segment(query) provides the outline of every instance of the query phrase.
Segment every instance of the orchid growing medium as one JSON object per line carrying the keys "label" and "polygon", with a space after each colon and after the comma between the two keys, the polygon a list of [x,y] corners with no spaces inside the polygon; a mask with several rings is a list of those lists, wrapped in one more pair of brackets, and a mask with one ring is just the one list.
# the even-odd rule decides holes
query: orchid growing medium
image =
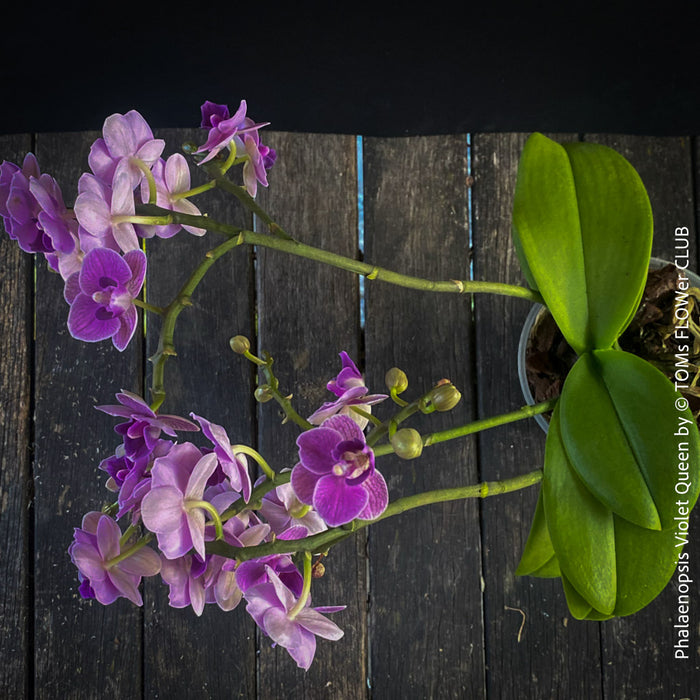
{"label": "orchid growing medium", "polygon": [[[284,647],[301,669],[310,668],[318,639],[340,640],[343,605],[318,605],[312,598],[314,579],[324,574],[323,557],[355,531],[411,509],[439,502],[496,495],[536,485],[541,492],[517,574],[560,578],[570,611],[577,619],[602,620],[636,613],[662,592],[682,558],[678,512],[687,520],[700,492],[700,438],[695,417],[676,385],[650,362],[623,350],[618,341],[638,309],[648,268],[652,241],[651,209],[641,180],[629,163],[612,149],[589,143],[560,144],[533,133],[522,154],[513,210],[513,239],[528,286],[469,280],[425,280],[309,246],[287,231],[256,202],[257,188],[270,186],[277,153],[263,143],[265,123],[250,118],[244,100],[232,114],[227,106],[205,101],[201,109],[202,139],[164,160],[165,144],[137,111],[110,115],[89,153],[88,170],[79,178],[74,208],[66,207],[60,186],[30,152],[19,165],[5,161],[0,168],[0,211],[7,234],[26,252],[43,255],[50,269],[63,278],[68,332],[87,343],[110,341],[123,352],[147,317],[161,331],[147,397],[120,388],[96,408],[115,419],[116,447],[98,466],[106,473],[107,504],[85,514],[67,546],[82,597],[107,605],[122,597],[142,606],[141,579],[158,576],[169,590],[169,605],[201,613],[208,603],[230,612],[241,604],[270,643]],[[546,305],[577,358],[558,398],[424,435],[408,425],[413,415],[450,411],[461,399],[460,389],[445,379],[408,397],[408,379],[400,368],[386,368],[385,387],[367,387],[355,359],[338,347],[338,375],[327,379],[328,400],[306,417],[298,413],[287,388],[281,388],[268,353],[255,354],[247,337],[231,337],[230,349],[258,370],[257,401],[275,401],[298,432],[296,463],[279,469],[274,455],[264,455],[230,435],[218,416],[168,414],[167,365],[175,354],[177,320],[208,271],[220,258],[244,245],[268,247],[375,280],[432,293],[508,295]],[[429,459],[429,446],[510,422],[551,413],[543,468],[506,480],[410,494],[389,493],[380,458],[391,453],[405,459]],[[211,237],[211,247],[166,305],[156,307],[144,300],[149,267],[143,241],[185,235]],[[253,212],[267,230],[255,232],[209,216],[197,203],[198,194],[220,188]],[[678,444],[671,439],[680,419],[686,446],[683,473],[678,475]],[[192,187],[195,170],[206,182]]]}

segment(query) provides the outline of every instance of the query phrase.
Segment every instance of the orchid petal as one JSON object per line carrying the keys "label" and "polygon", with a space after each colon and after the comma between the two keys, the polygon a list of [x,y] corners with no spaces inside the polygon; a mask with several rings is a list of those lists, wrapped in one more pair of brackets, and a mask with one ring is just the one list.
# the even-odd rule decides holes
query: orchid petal
{"label": "orchid petal", "polygon": [[387,485],[384,478],[376,469],[362,484],[362,488],[368,493],[368,501],[366,506],[357,517],[364,520],[373,520],[383,513],[388,504],[388,492]]}
{"label": "orchid petal", "polygon": [[299,448],[300,462],[310,471],[320,475],[328,473],[332,470],[334,463],[331,453],[336,444],[340,441],[341,437],[338,432],[327,427],[320,427],[300,434],[296,441]]}
{"label": "orchid petal", "polygon": [[89,296],[81,293],[74,300],[69,312],[67,325],[70,332],[74,338],[88,342],[95,342],[112,337],[120,328],[119,318],[99,319],[95,315],[104,308]]}
{"label": "orchid petal", "polygon": [[360,514],[368,503],[370,494],[361,486],[350,486],[343,477],[337,477],[333,475],[328,475],[320,478],[317,483],[314,492],[313,505],[317,512],[329,526],[334,527],[350,522]]}

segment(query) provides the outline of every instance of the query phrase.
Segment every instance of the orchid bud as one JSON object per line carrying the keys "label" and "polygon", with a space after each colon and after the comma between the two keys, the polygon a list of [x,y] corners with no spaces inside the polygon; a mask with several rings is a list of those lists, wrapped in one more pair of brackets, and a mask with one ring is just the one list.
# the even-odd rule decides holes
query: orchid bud
{"label": "orchid bud", "polygon": [[396,455],[403,459],[413,459],[420,456],[423,448],[423,443],[421,435],[415,429],[409,428],[405,428],[397,431],[391,438],[390,441]]}
{"label": "orchid bud", "polygon": [[312,578],[317,579],[323,577],[325,573],[325,567],[319,558],[319,560],[313,564],[312,571]]}
{"label": "orchid bud", "polygon": [[272,388],[266,384],[257,387],[254,393],[254,397],[259,403],[263,403],[267,402],[273,398]]}
{"label": "orchid bud", "polygon": [[231,338],[229,342],[231,348],[235,353],[243,355],[250,350],[250,343],[246,336],[238,335]]}
{"label": "orchid bud", "polygon": [[408,386],[408,378],[404,371],[396,367],[394,367],[387,371],[385,378],[385,384],[390,391],[394,390],[396,394],[400,394],[406,390]]}
{"label": "orchid bud", "polygon": [[449,411],[457,405],[461,399],[461,393],[451,382],[446,383],[441,383],[432,390],[429,395],[429,400],[436,410],[442,412]]}

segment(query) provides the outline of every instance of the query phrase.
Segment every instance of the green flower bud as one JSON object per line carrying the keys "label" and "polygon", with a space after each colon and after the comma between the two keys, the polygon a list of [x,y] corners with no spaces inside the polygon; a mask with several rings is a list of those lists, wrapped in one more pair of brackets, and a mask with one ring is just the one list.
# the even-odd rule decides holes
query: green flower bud
{"label": "green flower bud", "polygon": [[451,382],[439,383],[429,394],[429,401],[434,406],[435,410],[443,412],[448,411],[455,407],[461,399],[461,394]]}
{"label": "green flower bud", "polygon": [[405,428],[398,431],[392,436],[390,441],[396,455],[403,459],[414,459],[421,455],[423,447],[423,442],[420,433],[414,429],[410,428]]}
{"label": "green flower bud", "polygon": [[257,387],[254,393],[254,396],[257,402],[263,403],[267,402],[273,398],[274,398],[271,387],[266,384]]}
{"label": "green flower bud", "polygon": [[243,355],[250,350],[250,343],[246,336],[238,335],[231,338],[229,342],[231,348],[235,353]]}
{"label": "green flower bud", "polygon": [[390,392],[393,388],[397,394],[404,392],[408,387],[408,378],[404,371],[396,367],[394,367],[387,371],[385,378],[385,383]]}

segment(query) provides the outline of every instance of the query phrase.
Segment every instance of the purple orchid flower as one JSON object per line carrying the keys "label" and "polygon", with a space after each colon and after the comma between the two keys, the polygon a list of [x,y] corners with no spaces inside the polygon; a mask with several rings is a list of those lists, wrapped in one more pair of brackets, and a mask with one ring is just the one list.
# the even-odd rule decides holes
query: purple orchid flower
{"label": "purple orchid flower", "polygon": [[140,396],[125,390],[116,394],[119,405],[104,405],[96,406],[97,410],[116,417],[127,418],[126,422],[118,424],[114,431],[123,436],[123,441],[126,455],[135,461],[152,454],[158,444],[161,431],[171,437],[176,437],[176,431],[198,431],[199,427],[194,423],[178,416],[165,414],[156,414]]}
{"label": "purple orchid flower", "polygon": [[258,585],[271,582],[269,570],[273,571],[283,583],[297,598],[301,596],[303,589],[303,576],[294,563],[290,555],[284,554],[274,554],[242,562],[236,569],[236,575],[237,583],[244,595],[251,588]]}
{"label": "purple orchid flower", "polygon": [[351,407],[355,406],[366,412],[371,412],[371,406],[386,399],[388,395],[378,394],[369,394],[361,374],[352,360],[346,352],[342,351],[340,355],[342,363],[342,368],[336,378],[328,382],[327,389],[338,397],[335,401],[325,403],[307,419],[312,425],[320,425],[328,418],[337,414],[348,415],[364,430],[369,420],[352,411]]}
{"label": "purple orchid flower", "polygon": [[223,104],[219,104],[206,100],[201,106],[202,121],[200,127],[206,129],[210,129],[216,126],[219,122],[227,120],[230,118],[230,114],[228,106]]}
{"label": "purple orchid flower", "polygon": [[49,252],[54,249],[45,238],[43,232],[38,223],[39,205],[31,194],[29,186],[30,177],[39,177],[41,173],[36,158],[31,152],[25,156],[21,169],[18,165],[4,160],[0,168],[0,213],[4,220],[4,227],[11,239],[17,240],[22,250],[32,253],[41,252]]}
{"label": "purple orchid flower", "polygon": [[[244,150],[248,157],[243,167],[243,180],[247,191],[252,197],[256,196],[258,182],[265,187],[268,187],[267,172],[274,165],[277,155],[275,150],[267,146],[263,145],[260,139],[259,132],[256,130],[244,135],[242,145]],[[246,119],[246,123],[254,124],[251,119]]]}
{"label": "purple orchid flower", "polygon": [[0,216],[7,220],[11,217],[8,207],[8,203],[11,191],[13,179],[16,173],[21,172],[27,182],[30,176],[39,177],[41,173],[39,168],[37,159],[33,153],[27,153],[24,158],[23,163],[21,167],[16,164],[9,161],[3,161],[0,165]]}
{"label": "purple orchid flower", "polygon": [[250,120],[246,121],[246,114],[247,106],[246,101],[242,100],[237,111],[232,117],[224,116],[228,114],[228,108],[224,109],[225,105],[216,105],[208,101],[202,105],[202,126],[210,126],[207,141],[195,153],[209,152],[200,162],[200,165],[207,162],[213,158],[223,149],[229,146],[235,137],[242,138],[246,133],[250,133],[269,124],[267,123],[255,123]]}
{"label": "purple orchid flower", "polygon": [[139,249],[138,237],[135,226],[132,222],[123,219],[134,216],[135,210],[135,202],[128,161],[124,160],[117,165],[112,179],[108,186],[86,172],[79,181],[79,192],[74,208],[77,219],[85,235],[91,236],[97,241],[89,241],[84,247],[87,251],[96,246],[112,248],[115,243],[119,249],[126,252]]}
{"label": "purple orchid flower", "polygon": [[16,240],[24,252],[44,254],[51,268],[65,279],[79,268],[81,256],[78,244],[78,225],[73,213],[66,208],[60,188],[56,180],[47,174],[41,174],[36,158],[31,152],[24,157],[22,168],[5,160],[0,167],[0,213],[6,230],[11,239]]}
{"label": "purple orchid flower", "polygon": [[235,454],[225,429],[221,426],[210,422],[200,416],[190,412],[190,416],[198,422],[204,434],[214,445],[214,450],[223,471],[229,479],[233,489],[242,494],[246,503],[250,500],[252,487],[248,469],[247,459],[244,454]]}
{"label": "purple orchid flower", "polygon": [[[237,561],[215,555],[207,555],[208,562],[205,577],[206,603],[216,603],[223,611],[231,611],[242,601],[243,593],[237,582]],[[261,523],[254,517],[250,518],[246,513],[228,520],[224,525],[224,539],[227,543],[237,547],[254,546],[261,543],[271,531],[269,525]]]}
{"label": "purple orchid flower", "polygon": [[55,179],[46,173],[36,177],[29,177],[29,190],[39,206],[38,223],[52,243],[53,250],[57,253],[70,254],[75,248],[77,229],[77,224],[74,214],[67,209],[59,186]]}
{"label": "purple orchid flower", "polygon": [[271,638],[274,643],[284,646],[300,668],[308,670],[314,658],[316,647],[316,635],[334,641],[341,638],[344,633],[335,623],[327,619],[322,613],[330,613],[342,610],[346,606],[334,606],[311,608],[309,603],[294,615],[290,615],[298,599],[284,584],[272,568],[267,566],[268,582],[253,586],[246,590],[247,610],[263,633]]}
{"label": "purple orchid flower", "polygon": [[291,485],[287,483],[279,486],[264,495],[261,503],[260,512],[276,534],[278,538],[285,539],[288,532],[293,529],[294,539],[318,533],[328,529],[318,513],[299,501]]}
{"label": "purple orchid flower", "polygon": [[206,602],[205,577],[206,562],[196,554],[187,554],[175,559],[161,558],[161,576],[164,583],[169,586],[169,605],[174,608],[184,608],[190,606],[199,617],[202,613]]}
{"label": "purple orchid flower", "polygon": [[113,560],[122,554],[120,540],[122,534],[116,522],[108,516],[99,512],[90,512],[84,516],[81,528],[75,528],[74,541],[68,549],[72,561],[78,568],[83,597],[93,597],[103,604],[109,604],[120,597],[126,597],[140,607],[143,603],[138,587],[142,577],[156,575],[160,570],[160,557],[151,549],[143,546],[125,558],[113,564]]}
{"label": "purple orchid flower", "polygon": [[140,510],[142,499],[150,489],[151,483],[150,467],[155,458],[166,455],[173,445],[170,441],[158,439],[150,453],[145,454],[134,460],[126,454],[126,449],[123,443],[117,446],[115,454],[101,461],[99,468],[109,474],[106,486],[108,490],[118,493],[117,500],[118,505],[117,520],[130,513],[132,523],[136,524],[140,519]]}
{"label": "purple orchid flower", "polygon": [[[161,576],[170,589],[169,600],[171,607],[180,608],[191,606],[196,615],[200,616],[206,603],[216,603],[222,610],[229,611],[236,607],[242,599],[242,593],[236,581],[235,569],[237,561],[210,554],[202,557],[194,551],[174,559],[162,558]],[[260,523],[256,518],[242,514],[231,519],[224,524],[224,538],[226,542],[235,546],[253,546],[262,542],[269,532],[269,526]]]}
{"label": "purple orchid flower", "polygon": [[81,269],[66,280],[64,295],[71,307],[68,318],[68,329],[74,338],[88,342],[95,342],[110,338],[120,352],[125,349],[135,332],[138,317],[134,301],[142,287],[146,269],[146,255],[140,250],[131,251],[122,256],[108,248],[95,248],[85,256]]}
{"label": "purple orchid flower", "polygon": [[175,559],[183,556],[192,549],[204,560],[205,554],[205,528],[206,518],[202,503],[207,482],[217,468],[217,457],[213,452],[203,455],[198,448],[191,443],[183,443],[174,446],[167,455],[156,459],[151,470],[151,489],[144,497],[141,504],[141,518],[146,528],[157,535],[159,547],[166,558]]}
{"label": "purple orchid flower", "polygon": [[136,187],[144,175],[138,164],[138,160],[149,168],[156,162],[161,155],[165,145],[163,139],[155,139],[151,129],[141,114],[133,109],[125,114],[114,114],[106,118],[103,127],[102,138],[98,138],[92,145],[88,159],[92,171],[103,184],[112,186],[114,175],[118,165],[123,162],[128,174],[129,189]]}
{"label": "purple orchid flower", "polygon": [[[186,159],[181,154],[177,153],[170,156],[166,161],[160,159],[152,166],[152,171],[156,185],[156,204],[163,208],[182,213],[197,216],[201,215],[200,211],[190,200],[177,196],[191,189],[191,181],[189,168]],[[183,229],[194,235],[201,236],[207,233],[205,229],[179,224],[171,224],[162,226],[142,225],[140,229],[145,237],[151,237],[155,235],[161,238],[170,238]],[[144,179],[141,184],[141,198],[145,203],[149,200],[148,182]]]}
{"label": "purple orchid flower", "polygon": [[313,506],[322,519],[330,526],[338,526],[349,522],[356,518],[371,520],[379,516],[388,505],[388,491],[384,478],[375,468],[373,451],[366,443],[363,432],[351,418],[338,414],[326,420],[321,426],[302,433],[297,439],[300,462],[292,470],[291,483],[298,499],[303,503]]}

